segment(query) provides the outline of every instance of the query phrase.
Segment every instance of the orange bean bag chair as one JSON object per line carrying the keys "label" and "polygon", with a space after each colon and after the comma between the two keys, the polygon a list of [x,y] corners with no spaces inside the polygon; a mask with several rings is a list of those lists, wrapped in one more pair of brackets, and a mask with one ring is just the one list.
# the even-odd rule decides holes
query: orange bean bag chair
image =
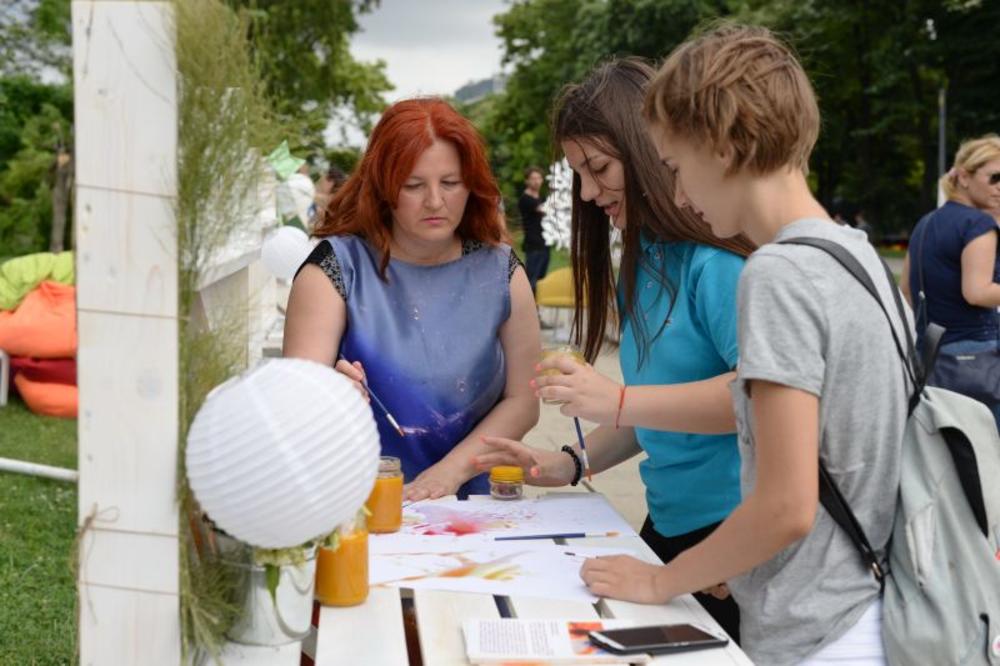
{"label": "orange bean bag chair", "polygon": [[75,297],[75,287],[46,280],[25,297],[15,311],[0,311],[0,349],[4,349],[10,356],[22,356],[40,358],[66,358],[75,356],[77,341]]}
{"label": "orange bean bag chair", "polygon": [[13,357],[10,361],[10,369],[12,377],[23,374],[29,381],[73,385],[77,384],[77,368],[75,359],[71,358],[61,359],[42,359],[27,357]]}
{"label": "orange bean bag chair", "polygon": [[31,411],[43,415],[66,418],[76,418],[78,413],[78,390],[76,386],[55,383],[37,382],[27,379],[24,374],[19,374],[14,377],[15,387],[23,400]]}

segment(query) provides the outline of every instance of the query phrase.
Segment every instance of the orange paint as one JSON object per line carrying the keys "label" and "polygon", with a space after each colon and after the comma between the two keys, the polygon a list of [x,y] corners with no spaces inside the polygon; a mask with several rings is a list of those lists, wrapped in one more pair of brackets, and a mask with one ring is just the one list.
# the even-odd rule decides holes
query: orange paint
{"label": "orange paint", "polygon": [[371,513],[368,519],[368,530],[373,533],[389,533],[398,531],[402,523],[402,506],[403,476],[380,476],[376,480],[372,491],[366,503],[367,508]]}
{"label": "orange paint", "polygon": [[322,605],[337,606],[352,606],[364,602],[368,595],[368,530],[360,529],[340,536],[339,547],[335,550],[320,547],[317,562],[315,589],[315,597]]}

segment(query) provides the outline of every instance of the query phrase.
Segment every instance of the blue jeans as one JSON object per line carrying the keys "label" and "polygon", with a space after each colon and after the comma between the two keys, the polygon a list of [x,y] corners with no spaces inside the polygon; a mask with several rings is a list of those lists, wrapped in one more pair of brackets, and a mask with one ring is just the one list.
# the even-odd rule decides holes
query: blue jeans
{"label": "blue jeans", "polygon": [[[969,354],[977,354],[990,351],[1000,350],[1000,343],[996,340],[961,340],[941,345],[940,352],[952,355]],[[999,430],[1000,428],[1000,403],[996,404],[988,405],[993,413]]]}
{"label": "blue jeans", "polygon": [[550,252],[549,248],[538,250],[528,250],[525,254],[525,269],[533,294],[535,291],[537,282],[544,277],[547,273],[550,257]]}

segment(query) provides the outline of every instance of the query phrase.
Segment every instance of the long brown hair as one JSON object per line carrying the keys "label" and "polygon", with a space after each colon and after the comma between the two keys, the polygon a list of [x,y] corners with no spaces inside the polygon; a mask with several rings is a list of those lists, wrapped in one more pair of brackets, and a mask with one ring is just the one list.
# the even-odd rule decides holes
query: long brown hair
{"label": "long brown hair", "polygon": [[596,203],[581,200],[581,179],[574,173],[573,188],[571,259],[574,274],[575,308],[573,339],[590,363],[595,360],[603,344],[612,313],[620,336],[625,321],[632,322],[639,348],[639,365],[643,363],[649,344],[663,330],[664,320],[651,337],[642,318],[635,316],[635,286],[640,263],[658,278],[661,288],[669,293],[672,308],[677,289],[667,277],[663,266],[652,266],[641,250],[641,237],[653,241],[690,241],[723,249],[746,257],[756,248],[744,235],[723,239],[715,237],[708,226],[691,212],[674,205],[674,179],[671,171],[663,166],[649,137],[641,113],[646,87],[656,71],[643,59],[630,57],[610,61],[598,66],[583,82],[565,87],[556,103],[552,122],[555,142],[587,140],[623,163],[625,186],[624,198],[628,221],[624,228],[620,278],[623,294],[623,306],[619,308],[615,290],[608,216]]}
{"label": "long brown hair", "polygon": [[381,252],[380,272],[384,278],[389,259],[392,222],[391,210],[396,204],[401,187],[409,176],[419,156],[438,139],[451,143],[460,154],[463,183],[470,193],[457,233],[464,240],[480,241],[492,245],[507,241],[506,226],[499,207],[500,193],[490,169],[483,140],[471,123],[440,98],[417,98],[397,102],[385,111],[371,134],[368,146],[357,168],[332,197],[313,232],[314,236],[354,234],[365,239]]}

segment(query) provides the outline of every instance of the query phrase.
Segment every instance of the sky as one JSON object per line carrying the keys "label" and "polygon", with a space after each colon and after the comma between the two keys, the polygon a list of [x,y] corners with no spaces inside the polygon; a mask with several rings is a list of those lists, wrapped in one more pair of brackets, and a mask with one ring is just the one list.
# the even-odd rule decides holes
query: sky
{"label": "sky", "polygon": [[385,60],[387,76],[396,88],[385,96],[390,102],[417,95],[439,94],[450,95],[458,88],[471,81],[487,78],[500,71],[501,48],[499,39],[495,36],[491,17],[507,9],[503,0],[381,0],[379,7],[370,13],[358,16],[362,31],[354,35],[350,49],[356,59],[366,61],[380,59]]}

